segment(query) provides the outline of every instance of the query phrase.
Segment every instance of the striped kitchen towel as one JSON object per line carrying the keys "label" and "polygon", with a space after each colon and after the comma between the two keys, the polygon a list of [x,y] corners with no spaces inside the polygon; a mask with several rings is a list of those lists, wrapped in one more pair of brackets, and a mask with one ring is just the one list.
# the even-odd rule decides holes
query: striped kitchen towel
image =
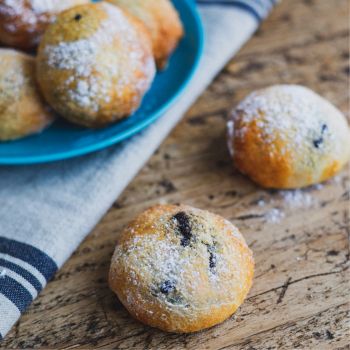
{"label": "striped kitchen towel", "polygon": [[203,22],[206,36],[204,56],[196,73],[186,91],[174,106],[165,115],[143,132],[124,143],[94,154],[79,158],[51,164],[19,167],[0,167],[0,338],[4,337],[28,306],[101,218],[191,105],[228,61],[251,36],[258,26],[260,21],[267,16],[276,1],[270,0],[199,0],[199,9]]}

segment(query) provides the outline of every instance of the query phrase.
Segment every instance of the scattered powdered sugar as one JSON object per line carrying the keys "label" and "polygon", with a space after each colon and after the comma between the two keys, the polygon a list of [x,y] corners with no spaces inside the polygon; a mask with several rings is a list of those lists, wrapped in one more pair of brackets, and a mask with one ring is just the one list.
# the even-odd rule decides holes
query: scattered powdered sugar
{"label": "scattered powdered sugar", "polygon": [[261,208],[271,205],[275,207],[265,213],[265,218],[267,222],[274,223],[278,223],[286,217],[284,209],[306,209],[316,207],[319,201],[314,197],[310,191],[310,189],[319,190],[323,188],[323,184],[316,184],[318,185],[311,186],[308,190],[304,189],[290,190],[284,190],[278,191],[274,197],[267,199],[262,198],[258,200],[257,205]]}
{"label": "scattered powdered sugar", "polygon": [[259,207],[261,207],[265,206],[266,203],[264,199],[260,199],[257,203]]}
{"label": "scattered powdered sugar", "polygon": [[298,190],[290,191],[280,191],[280,195],[282,198],[285,204],[290,208],[309,208],[315,204],[315,200],[311,195],[311,194],[299,189]]}
{"label": "scattered powdered sugar", "polygon": [[342,180],[342,177],[339,175],[335,176],[330,180],[330,181],[334,183],[335,184],[340,184]]}
{"label": "scattered powdered sugar", "polygon": [[[317,202],[314,197],[310,194],[302,190],[291,190],[289,191],[279,191],[278,197],[282,200],[282,202],[287,208],[292,209],[306,209],[314,206]],[[277,223],[283,220],[286,216],[284,211],[280,208],[273,208],[266,213],[265,218],[267,222],[273,223]],[[261,207],[265,206],[266,202],[263,200],[259,200],[258,205]],[[271,199],[270,204],[274,204],[277,202]]]}
{"label": "scattered powdered sugar", "polygon": [[323,189],[328,184],[338,185],[342,180],[342,175],[338,175],[322,183],[313,185],[303,189],[289,190],[281,190],[277,191],[271,196],[260,198],[255,204],[262,209],[269,206],[273,207],[272,209],[263,214],[267,222],[278,223],[286,217],[286,211],[291,210],[316,208],[320,205],[320,201],[314,194],[314,193]]}
{"label": "scattered powdered sugar", "polygon": [[233,120],[229,120],[227,123],[227,137],[228,135],[227,141],[228,149],[231,156],[232,158],[234,154],[233,140],[234,136],[234,122]]}
{"label": "scattered powdered sugar", "polygon": [[273,208],[267,212],[265,216],[265,220],[270,223],[278,223],[285,218],[285,214],[281,209],[275,208]]}
{"label": "scattered powdered sugar", "polygon": [[312,186],[315,190],[320,190],[325,186],[321,183],[317,184],[316,184]]}

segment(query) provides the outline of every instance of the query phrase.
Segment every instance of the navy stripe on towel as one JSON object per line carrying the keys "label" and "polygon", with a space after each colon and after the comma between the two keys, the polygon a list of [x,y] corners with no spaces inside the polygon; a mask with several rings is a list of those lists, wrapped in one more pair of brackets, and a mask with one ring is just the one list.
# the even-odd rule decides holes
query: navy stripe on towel
{"label": "navy stripe on towel", "polygon": [[40,250],[30,245],[3,237],[0,237],[0,252],[8,255],[22,260],[26,262],[34,267],[41,272],[48,282],[52,278],[58,267],[54,261],[46,254]]}
{"label": "navy stripe on towel", "polygon": [[6,276],[0,277],[1,284],[0,282],[0,292],[14,304],[15,304],[21,313],[23,313],[32,301],[32,297],[28,290],[15,280],[10,277],[5,275]]}
{"label": "navy stripe on towel", "polygon": [[22,277],[28,282],[36,289],[38,293],[42,290],[42,286],[39,280],[29,272],[16,264],[0,258],[0,268],[2,267],[6,269],[10,270],[16,273]]}
{"label": "navy stripe on towel", "polygon": [[208,5],[222,5],[236,7],[244,10],[251,14],[259,22],[263,20],[268,14],[277,0],[197,0],[197,4]]}
{"label": "navy stripe on towel", "polygon": [[196,1],[200,4],[211,5],[228,5],[240,8],[248,12],[260,22],[262,19],[258,13],[256,12],[254,8],[250,6],[245,3],[237,1],[231,2],[233,1],[219,0],[214,1],[202,0],[198,0]]}

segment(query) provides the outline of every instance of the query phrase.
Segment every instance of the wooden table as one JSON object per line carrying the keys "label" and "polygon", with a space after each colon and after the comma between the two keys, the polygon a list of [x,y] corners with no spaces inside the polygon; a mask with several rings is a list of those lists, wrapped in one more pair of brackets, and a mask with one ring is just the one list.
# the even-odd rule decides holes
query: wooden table
{"label": "wooden table", "polygon": [[[326,349],[347,348],[349,340],[349,282],[348,266],[349,258],[349,173],[345,171],[338,177],[321,188],[316,187],[292,195],[292,200],[280,193],[261,189],[233,169],[225,145],[225,121],[227,113],[241,98],[254,89],[277,83],[300,83],[308,86],[325,96],[346,112],[348,101],[349,56],[348,47],[348,0],[285,0],[276,9],[254,37],[227,66],[192,108],[98,225],[1,344],[1,348],[41,348],[196,349]],[[254,253],[256,264],[255,283],[245,303],[233,317],[221,325],[200,333],[189,335],[167,334],[145,326],[132,319],[108,288],[106,280],[110,259],[117,236],[124,225],[137,213],[157,202],[182,202],[218,213],[229,219],[241,229]],[[276,224],[268,219],[271,208],[279,208],[284,215]]]}

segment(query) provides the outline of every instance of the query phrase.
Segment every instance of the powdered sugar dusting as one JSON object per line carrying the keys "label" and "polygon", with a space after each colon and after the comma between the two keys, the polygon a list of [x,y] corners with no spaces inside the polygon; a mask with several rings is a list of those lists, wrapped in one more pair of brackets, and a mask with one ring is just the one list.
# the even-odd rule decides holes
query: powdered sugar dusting
{"label": "powdered sugar dusting", "polygon": [[265,216],[265,220],[270,223],[278,223],[285,218],[285,214],[281,209],[275,208],[273,208],[267,212]]}
{"label": "powdered sugar dusting", "polygon": [[[217,306],[234,302],[238,288],[245,288],[242,284],[246,277],[246,272],[242,260],[247,259],[246,255],[249,251],[243,238],[230,222],[224,221],[222,230],[221,219],[207,212],[183,206],[179,208],[180,214],[179,218],[173,214],[162,216],[143,235],[135,235],[135,230],[140,228],[134,223],[128,230],[129,239],[116,248],[112,261],[115,273],[126,274],[129,284],[136,288],[128,288],[126,299],[128,306],[132,308],[134,304],[143,303],[143,309],[152,311],[152,303],[161,304],[165,309],[188,314],[188,316],[193,315],[194,310],[206,308],[213,304]],[[186,245],[182,244],[179,228],[180,220],[184,220],[183,215],[187,215],[191,228],[191,237]],[[232,234],[239,242],[232,239]]]}
{"label": "powdered sugar dusting", "polygon": [[260,198],[257,204],[260,208],[264,208],[267,206],[273,206],[273,208],[267,211],[264,215],[265,220],[270,223],[278,223],[282,221],[286,216],[286,210],[305,209],[309,209],[317,206],[319,203],[316,197],[312,195],[311,189],[316,190],[320,190],[324,187],[321,183],[313,186],[308,189],[284,190],[278,191],[274,197],[266,199]]}
{"label": "powdered sugar dusting", "polygon": [[49,12],[54,12],[57,8],[57,3],[61,2],[65,2],[64,1],[44,0],[30,0],[30,1],[33,11],[39,14]]}
{"label": "powdered sugar dusting", "polygon": [[234,154],[234,149],[232,139],[233,141],[234,135],[234,122],[233,120],[229,120],[227,123],[227,130],[228,136],[227,140],[228,140],[227,144],[229,152],[231,156],[232,158]]}
{"label": "powdered sugar dusting", "polygon": [[[20,17],[21,22],[31,27],[26,30],[35,32],[37,30],[36,26],[38,22],[47,23],[52,21],[58,13],[73,6],[85,3],[88,3],[88,0],[17,0],[4,0],[0,2],[0,13],[4,14],[10,17]],[[14,24],[9,23],[5,23],[6,30],[13,32],[17,31],[18,27]]]}
{"label": "powdered sugar dusting", "polygon": [[[312,147],[312,140],[318,137],[326,121],[321,119],[322,114],[320,102],[327,103],[312,91],[304,87],[296,85],[277,85],[252,93],[240,103],[233,113],[233,120],[239,119],[242,123],[242,127],[235,131],[234,136],[240,138],[244,137],[251,123],[255,122],[265,143],[267,143],[272,153],[277,152],[283,155],[285,152],[290,151],[294,152],[304,150]],[[275,145],[277,140],[281,140],[284,146],[276,151]],[[324,137],[333,137],[327,127],[324,131]],[[319,147],[318,151],[325,151],[326,143],[321,143]]]}
{"label": "powdered sugar dusting", "polygon": [[[0,13],[10,19],[11,18],[15,19],[15,18],[19,17],[24,24],[26,24],[28,32],[33,32],[36,30],[36,26],[38,21],[36,14],[32,10],[32,9],[27,7],[24,0],[18,1],[20,0],[5,0],[0,3]],[[6,21],[4,24],[4,28],[11,33],[15,33],[18,31],[18,27],[14,21]]]}
{"label": "powdered sugar dusting", "polygon": [[311,196],[311,194],[306,192],[302,190],[296,190],[292,191],[280,191],[280,195],[283,199],[284,203],[290,208],[309,208],[311,207],[316,203],[314,197]]}
{"label": "powdered sugar dusting", "polygon": [[[28,0],[29,4],[33,11],[37,14],[49,13],[50,14],[56,14],[65,10],[71,7],[76,6],[80,4],[88,3],[88,1],[86,0],[73,0],[75,1],[69,0]],[[6,1],[10,1],[12,0],[8,0]]]}
{"label": "powdered sugar dusting", "polygon": [[[138,34],[136,30],[129,22],[127,17],[115,6],[105,3],[100,3],[104,10],[108,14],[108,18],[101,23],[99,29],[89,38],[71,42],[62,42],[56,45],[48,45],[45,49],[48,65],[56,69],[73,71],[72,75],[66,80],[66,88],[71,99],[81,107],[98,111],[101,103],[110,103],[109,91],[114,91],[117,95],[127,86],[135,82],[137,91],[143,91],[147,88],[155,75],[155,67],[152,59],[144,63],[144,53],[140,48],[137,39]],[[126,48],[119,53],[102,49],[112,44],[116,37],[120,40],[120,47]],[[137,77],[136,71],[143,71],[143,76]],[[127,69],[121,62],[126,62],[131,68]],[[118,81],[113,81],[115,76]]]}
{"label": "powdered sugar dusting", "polygon": [[[20,96],[24,86],[28,86],[32,85],[32,77],[28,76],[28,74],[25,74],[23,62],[18,58],[16,58],[16,55],[20,55],[18,52],[10,49],[0,49],[0,55],[4,57],[4,61],[1,62],[7,69],[1,72],[2,74],[0,80],[0,100],[4,103],[9,105],[15,102],[14,99],[18,99],[18,96]],[[9,69],[9,67],[6,61],[13,62]]]}
{"label": "powdered sugar dusting", "polygon": [[107,104],[110,100],[110,96],[108,95],[109,89],[109,84],[103,80],[99,81],[96,77],[92,76],[88,76],[86,80],[77,80],[76,87],[77,88],[68,90],[69,91],[69,95],[73,101],[77,102],[81,107],[92,109],[95,112],[97,112],[99,107],[98,103],[96,101],[96,97],[103,99]]}
{"label": "powdered sugar dusting", "polygon": [[91,73],[93,61],[97,47],[96,43],[90,40],[81,40],[68,43],[62,42],[55,46],[47,46],[45,49],[48,59],[48,64],[53,67],[57,69],[61,69],[74,70],[79,76],[84,77],[88,77]]}

